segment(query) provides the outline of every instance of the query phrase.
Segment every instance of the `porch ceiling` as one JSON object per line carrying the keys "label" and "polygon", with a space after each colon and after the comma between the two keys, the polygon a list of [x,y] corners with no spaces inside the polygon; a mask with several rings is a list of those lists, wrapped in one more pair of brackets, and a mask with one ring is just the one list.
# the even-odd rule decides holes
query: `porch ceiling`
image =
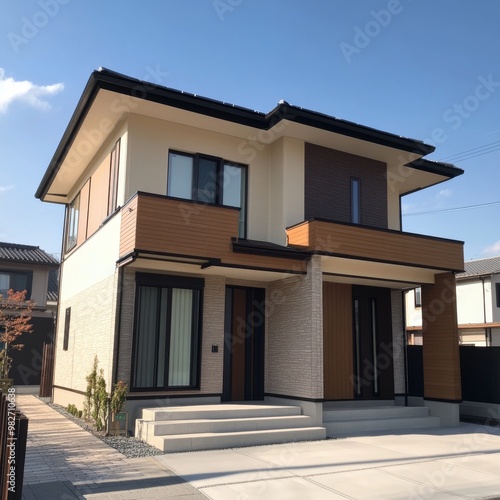
{"label": "porch ceiling", "polygon": [[429,284],[433,284],[435,275],[445,271],[439,270],[406,266],[370,261],[328,256],[323,255],[321,258],[323,277],[325,281],[383,287],[399,289],[413,288],[425,283]]}
{"label": "porch ceiling", "polygon": [[150,257],[144,258],[139,257],[134,260],[124,264],[128,267],[137,270],[149,272],[167,272],[171,274],[213,275],[222,276],[231,279],[265,282],[269,282],[289,278],[297,274],[285,272],[228,267],[215,263],[207,267],[202,267],[207,262],[184,262],[177,260],[166,260],[160,256],[156,259]]}

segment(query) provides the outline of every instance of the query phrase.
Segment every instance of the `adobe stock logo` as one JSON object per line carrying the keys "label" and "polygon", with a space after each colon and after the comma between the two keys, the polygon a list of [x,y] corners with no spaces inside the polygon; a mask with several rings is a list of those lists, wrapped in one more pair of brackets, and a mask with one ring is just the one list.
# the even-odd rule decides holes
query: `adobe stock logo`
{"label": "adobe stock logo", "polygon": [[372,40],[378,36],[392,21],[393,17],[401,13],[404,9],[399,0],[389,0],[385,8],[379,11],[371,10],[370,13],[371,18],[361,29],[358,25],[354,29],[354,34],[353,43],[341,42],[339,46],[347,62],[351,63],[354,55],[358,55],[367,47],[371,44]]}

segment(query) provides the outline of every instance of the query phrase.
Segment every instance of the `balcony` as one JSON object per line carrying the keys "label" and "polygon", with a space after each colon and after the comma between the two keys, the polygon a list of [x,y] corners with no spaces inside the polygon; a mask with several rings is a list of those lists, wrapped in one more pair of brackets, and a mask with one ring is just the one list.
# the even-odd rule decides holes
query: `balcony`
{"label": "balcony", "polygon": [[120,241],[120,261],[125,263],[128,259],[139,258],[197,265],[197,270],[216,267],[235,268],[251,270],[276,271],[287,273],[304,272],[307,263],[283,256],[247,254],[233,251],[233,244],[238,235],[239,225],[239,209],[231,207],[209,204],[198,204],[190,201],[139,192],[130,199],[122,209]]}
{"label": "balcony", "polygon": [[288,245],[321,254],[344,258],[445,271],[462,271],[464,267],[462,242],[397,231],[316,219],[303,222],[287,229]]}

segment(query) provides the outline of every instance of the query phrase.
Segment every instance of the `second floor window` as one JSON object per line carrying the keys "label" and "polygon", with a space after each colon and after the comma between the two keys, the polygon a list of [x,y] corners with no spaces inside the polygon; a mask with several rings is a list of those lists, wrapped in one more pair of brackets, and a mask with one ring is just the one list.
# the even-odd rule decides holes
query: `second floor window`
{"label": "second floor window", "polygon": [[191,200],[195,202],[215,204],[240,208],[239,225],[239,237],[243,239],[246,235],[246,183],[247,171],[246,166],[230,162],[219,158],[196,154],[189,154],[170,151],[169,155],[167,195],[174,197]]}
{"label": "second floor window", "polygon": [[0,295],[5,298],[6,298],[10,289],[11,289],[15,292],[27,291],[26,298],[27,299],[31,298],[33,273],[30,271],[0,271]]}
{"label": "second floor window", "polygon": [[361,224],[361,179],[353,177],[351,179],[351,222],[357,224]]}
{"label": "second floor window", "polygon": [[79,212],[80,196],[79,193],[73,201],[68,207],[67,222],[67,229],[66,250],[69,250],[75,246],[77,242],[78,230]]}

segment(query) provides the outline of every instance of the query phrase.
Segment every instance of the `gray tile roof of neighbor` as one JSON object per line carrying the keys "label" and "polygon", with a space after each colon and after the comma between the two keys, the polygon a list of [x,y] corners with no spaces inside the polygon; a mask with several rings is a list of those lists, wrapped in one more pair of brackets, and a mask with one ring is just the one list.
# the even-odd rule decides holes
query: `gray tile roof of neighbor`
{"label": "gray tile roof of neighbor", "polygon": [[456,275],[457,279],[470,277],[475,276],[479,276],[500,273],[500,256],[496,256],[498,257],[487,258],[468,261],[465,262],[465,272]]}
{"label": "gray tile roof of neighbor", "polygon": [[7,262],[40,265],[55,267],[59,266],[58,260],[51,255],[42,250],[37,246],[26,245],[0,242],[0,262]]}

